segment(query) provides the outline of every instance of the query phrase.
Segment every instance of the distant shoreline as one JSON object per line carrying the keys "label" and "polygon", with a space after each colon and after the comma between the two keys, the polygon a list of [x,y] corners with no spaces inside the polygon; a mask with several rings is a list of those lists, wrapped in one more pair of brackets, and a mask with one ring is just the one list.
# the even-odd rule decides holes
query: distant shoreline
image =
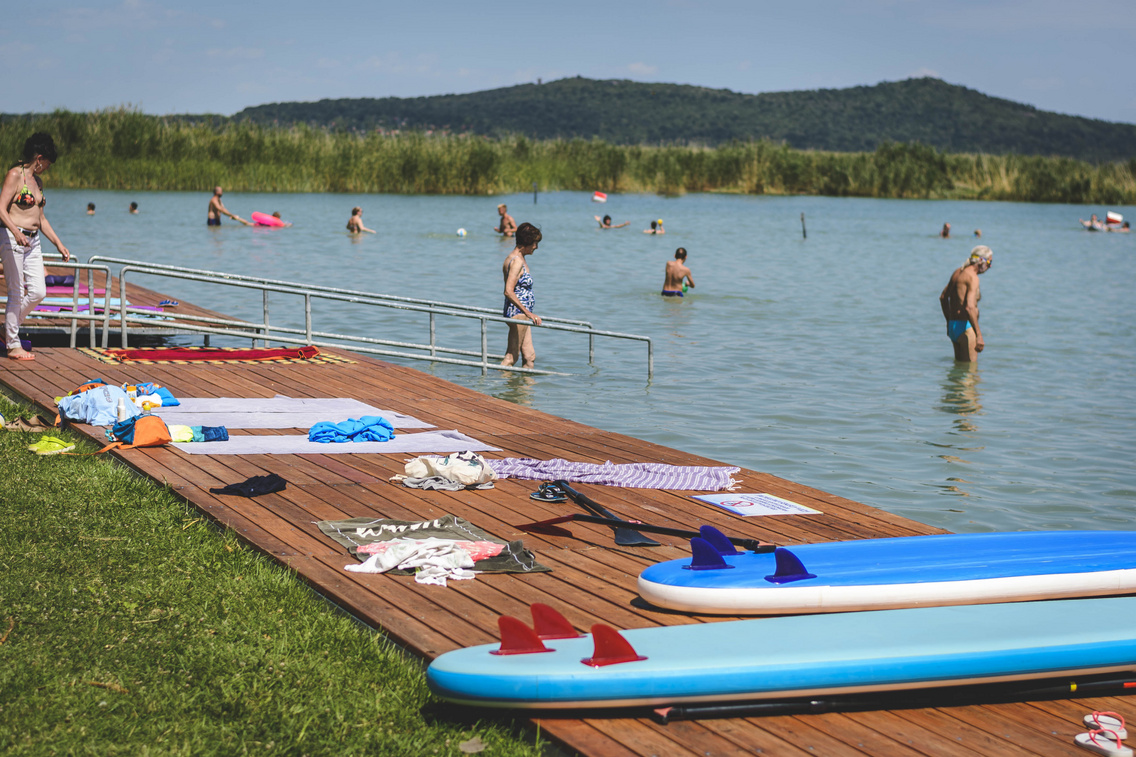
{"label": "distant shoreline", "polygon": [[492,195],[539,191],[596,191],[679,195],[689,192],[1010,201],[1124,205],[1136,203],[1136,161],[1094,164],[1068,158],[944,153],[918,143],[882,145],[873,152],[845,153],[799,150],[768,141],[737,142],[715,148],[682,146],[623,146],[596,140],[532,140],[519,136],[490,139],[481,137],[334,133],[302,126],[266,128],[245,122],[221,127],[168,120],[122,110],[83,114],[64,112],[0,121],[0,155],[14,161],[25,138],[36,130],[51,133],[60,149],[60,160],[51,168],[50,183],[57,188],[205,191],[219,184],[232,191]]}

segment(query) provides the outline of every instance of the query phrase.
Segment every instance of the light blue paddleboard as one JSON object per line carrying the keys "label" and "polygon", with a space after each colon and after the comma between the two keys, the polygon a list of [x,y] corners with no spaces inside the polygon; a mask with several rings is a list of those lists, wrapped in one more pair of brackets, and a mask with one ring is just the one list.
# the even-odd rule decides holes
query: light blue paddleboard
{"label": "light blue paddleboard", "polygon": [[714,568],[717,552],[693,538],[694,558],[668,561],[646,568],[638,579],[639,594],[653,605],[689,612],[715,614],[778,614],[825,612],[1116,595],[1136,592],[1136,531],[1066,531],[936,535],[797,545],[771,553],[723,554]]}
{"label": "light blue paddleboard", "polygon": [[431,690],[446,700],[480,706],[518,708],[558,708],[663,705],[690,702],[765,700],[1039,679],[1070,675],[1087,675],[1136,669],[1136,597],[923,608],[729,621],[622,631],[623,637],[643,659],[595,667],[581,661],[594,656],[592,636],[545,641],[549,651],[495,656],[496,644],[461,649],[441,655],[430,665],[426,675]]}

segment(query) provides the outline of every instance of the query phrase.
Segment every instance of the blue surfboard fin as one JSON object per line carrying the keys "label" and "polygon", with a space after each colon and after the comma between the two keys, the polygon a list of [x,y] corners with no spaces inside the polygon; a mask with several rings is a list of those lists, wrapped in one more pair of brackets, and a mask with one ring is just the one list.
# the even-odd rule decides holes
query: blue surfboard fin
{"label": "blue surfboard fin", "polygon": [[816,575],[808,572],[798,557],[789,550],[784,548],[777,548],[774,553],[776,567],[774,575],[765,576],[765,580],[777,584],[787,583],[807,579],[816,578]]}
{"label": "blue surfboard fin", "polygon": [[693,537],[690,541],[692,552],[692,559],[690,565],[683,565],[683,569],[700,571],[707,570],[729,569],[735,567],[726,563],[720,551],[708,540],[698,537]]}
{"label": "blue surfboard fin", "polygon": [[700,537],[708,542],[722,555],[736,555],[740,554],[733,543],[719,530],[714,527],[707,525],[702,525],[699,530]]}

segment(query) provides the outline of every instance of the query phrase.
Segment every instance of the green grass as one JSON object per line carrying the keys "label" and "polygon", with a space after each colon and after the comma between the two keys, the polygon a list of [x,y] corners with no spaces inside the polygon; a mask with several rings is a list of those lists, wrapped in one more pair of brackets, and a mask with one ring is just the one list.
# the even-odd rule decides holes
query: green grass
{"label": "green grass", "polygon": [[205,191],[219,184],[235,191],[448,194],[484,195],[530,191],[534,181],[542,191],[560,190],[657,193],[716,192],[789,195],[796,194],[893,198],[969,199],[1114,204],[1136,204],[1136,160],[1093,164],[1068,158],[946,153],[918,143],[885,143],[872,152],[832,152],[793,149],[770,141],[732,142],[712,148],[680,145],[615,145],[599,140],[531,140],[519,135],[492,139],[475,136],[357,133],[303,127],[263,127],[245,121],[191,122],[120,109],[89,113],[58,112],[0,120],[0,157],[15,160],[27,135],[40,130],[53,134],[61,154],[47,181],[54,187]]}
{"label": "green grass", "polygon": [[[166,489],[142,479],[107,457],[39,456],[25,450],[40,434],[0,430],[0,520],[0,753],[15,755],[357,755],[461,755],[460,745],[477,737],[493,755],[533,755],[541,752],[517,725],[505,720],[471,722],[454,716],[427,691],[421,665],[323,600],[287,570],[241,544],[230,532],[220,532]],[[8,420],[31,411],[0,398],[0,411]],[[94,451],[94,445],[80,440],[78,451]],[[48,431],[65,439],[80,439],[68,432]]]}

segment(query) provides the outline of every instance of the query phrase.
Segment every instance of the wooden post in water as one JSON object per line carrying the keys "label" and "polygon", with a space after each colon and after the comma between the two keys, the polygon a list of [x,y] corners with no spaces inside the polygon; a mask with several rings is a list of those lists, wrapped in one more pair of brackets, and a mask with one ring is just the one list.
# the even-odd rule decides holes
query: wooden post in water
{"label": "wooden post in water", "polygon": [[534,199],[534,205],[537,204],[537,183],[538,182],[534,181],[532,183]]}
{"label": "wooden post in water", "polygon": [[807,233],[805,219],[805,214],[802,212],[800,216],[801,221],[803,238],[807,240]]}

